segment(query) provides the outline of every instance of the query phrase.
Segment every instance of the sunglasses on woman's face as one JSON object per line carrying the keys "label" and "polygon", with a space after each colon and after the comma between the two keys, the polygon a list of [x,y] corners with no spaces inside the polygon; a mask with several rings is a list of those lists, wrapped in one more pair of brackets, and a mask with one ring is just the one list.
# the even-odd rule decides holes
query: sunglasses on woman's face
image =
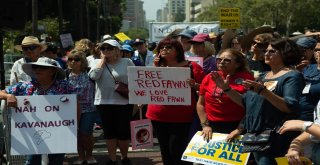
{"label": "sunglasses on woman's face", "polygon": [[27,50],[33,51],[40,46],[34,45],[30,46],[28,46],[22,47],[23,52],[24,51],[29,51]]}
{"label": "sunglasses on woman's face", "polygon": [[216,62],[219,63],[227,63],[227,64],[232,62],[232,59],[223,58],[225,59],[220,58],[216,58]]}
{"label": "sunglasses on woman's face", "polygon": [[110,51],[114,50],[114,47],[110,46],[106,47],[100,47],[101,52],[102,51],[106,51],[104,50]]}
{"label": "sunglasses on woman's face", "polygon": [[260,48],[264,48],[264,49],[269,45],[265,43],[259,43],[255,41],[254,42],[253,40],[252,45],[256,45],[256,47]]}
{"label": "sunglasses on woman's face", "polygon": [[165,45],[167,46],[163,46],[158,49],[160,50],[167,49],[165,50],[171,49],[174,47],[170,45]]}
{"label": "sunglasses on woman's face", "polygon": [[50,69],[50,67],[46,66],[32,65],[32,69],[35,70],[37,69],[44,70]]}
{"label": "sunglasses on woman's face", "polygon": [[68,62],[72,62],[73,61],[78,62],[82,60],[79,58],[68,58]]}

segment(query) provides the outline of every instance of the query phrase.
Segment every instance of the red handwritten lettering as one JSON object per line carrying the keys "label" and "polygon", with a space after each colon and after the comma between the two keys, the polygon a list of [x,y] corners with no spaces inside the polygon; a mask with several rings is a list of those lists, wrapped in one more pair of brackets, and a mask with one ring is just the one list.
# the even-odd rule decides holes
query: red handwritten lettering
{"label": "red handwritten lettering", "polygon": [[151,90],[149,91],[150,95],[168,95],[168,94],[167,90],[155,90],[153,91]]}
{"label": "red handwritten lettering", "polygon": [[146,91],[144,90],[136,90],[138,91],[134,90],[135,95],[138,96],[145,96],[146,95]]}
{"label": "red handwritten lettering", "polygon": [[150,95],[151,101],[156,102],[164,102],[164,97],[160,96],[151,96]]}
{"label": "red handwritten lettering", "polygon": [[162,79],[161,72],[162,71],[149,71],[141,70],[137,70],[138,79],[139,78],[154,79]]}

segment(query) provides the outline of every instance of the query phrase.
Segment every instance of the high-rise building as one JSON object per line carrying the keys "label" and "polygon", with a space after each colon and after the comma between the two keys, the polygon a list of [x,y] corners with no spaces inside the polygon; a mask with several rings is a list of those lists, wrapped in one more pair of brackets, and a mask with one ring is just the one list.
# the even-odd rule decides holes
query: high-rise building
{"label": "high-rise building", "polygon": [[146,19],[145,12],[143,9],[143,2],[140,0],[126,0],[126,9],[123,14],[123,25],[122,30],[128,30],[128,28],[144,28],[145,26],[145,21]]}
{"label": "high-rise building", "polygon": [[187,0],[168,0],[167,6],[168,8],[168,13],[167,17],[169,22],[172,22],[183,21],[185,16],[185,1]]}

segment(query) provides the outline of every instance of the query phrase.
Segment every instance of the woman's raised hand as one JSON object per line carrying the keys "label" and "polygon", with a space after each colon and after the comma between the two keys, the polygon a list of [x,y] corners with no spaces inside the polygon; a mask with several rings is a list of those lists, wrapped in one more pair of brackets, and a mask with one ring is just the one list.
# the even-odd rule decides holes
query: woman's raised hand
{"label": "woman's raised hand", "polygon": [[229,75],[225,78],[227,79],[223,79],[219,73],[215,71],[214,71],[210,73],[211,75],[211,79],[215,82],[217,86],[223,90],[228,89],[229,87]]}

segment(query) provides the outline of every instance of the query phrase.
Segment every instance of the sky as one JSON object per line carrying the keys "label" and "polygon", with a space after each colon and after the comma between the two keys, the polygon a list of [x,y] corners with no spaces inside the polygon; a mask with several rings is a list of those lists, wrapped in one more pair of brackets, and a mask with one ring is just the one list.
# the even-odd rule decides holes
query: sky
{"label": "sky", "polygon": [[158,9],[163,9],[163,6],[164,8],[166,2],[168,1],[166,0],[141,0],[144,2],[143,7],[146,13],[146,19],[149,20],[156,20],[156,13]]}

